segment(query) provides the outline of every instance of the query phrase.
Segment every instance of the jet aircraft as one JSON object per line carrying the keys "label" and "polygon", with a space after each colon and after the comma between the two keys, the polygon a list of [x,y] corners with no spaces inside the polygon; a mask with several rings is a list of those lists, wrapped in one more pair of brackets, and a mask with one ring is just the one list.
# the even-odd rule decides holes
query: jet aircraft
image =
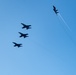
{"label": "jet aircraft", "polygon": [[30,29],[31,29],[31,25],[27,25],[23,23],[20,23],[23,25],[22,29],[26,28],[27,30]]}
{"label": "jet aircraft", "polygon": [[29,34],[25,33],[27,34],[24,34],[20,32],[19,31],[20,36],[18,37],[25,37],[23,38],[29,37],[27,35]]}
{"label": "jet aircraft", "polygon": [[15,48],[17,45],[18,48],[23,46],[21,45],[23,44],[19,44],[15,42],[12,42],[14,45]]}
{"label": "jet aircraft", "polygon": [[58,14],[59,13],[55,6],[53,6],[53,9],[56,14]]}

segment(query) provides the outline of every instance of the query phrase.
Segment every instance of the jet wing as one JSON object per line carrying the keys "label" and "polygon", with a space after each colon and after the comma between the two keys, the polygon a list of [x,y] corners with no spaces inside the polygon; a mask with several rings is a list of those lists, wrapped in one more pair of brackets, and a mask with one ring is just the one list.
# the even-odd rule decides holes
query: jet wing
{"label": "jet wing", "polygon": [[11,43],[18,44],[14,42],[13,42]]}

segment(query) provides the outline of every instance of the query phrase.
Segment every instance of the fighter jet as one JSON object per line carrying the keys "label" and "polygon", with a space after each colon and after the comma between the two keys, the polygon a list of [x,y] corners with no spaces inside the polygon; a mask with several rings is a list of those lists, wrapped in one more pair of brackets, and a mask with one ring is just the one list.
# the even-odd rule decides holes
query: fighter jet
{"label": "fighter jet", "polygon": [[53,9],[56,14],[58,14],[59,13],[55,6],[53,6]]}
{"label": "fighter jet", "polygon": [[24,34],[20,32],[19,31],[20,36],[18,37],[25,37],[23,38],[29,37],[27,35],[29,34],[25,33],[27,34]]}
{"label": "fighter jet", "polygon": [[15,48],[17,45],[18,48],[23,46],[21,45],[23,44],[19,44],[15,42],[12,42],[14,45]]}
{"label": "fighter jet", "polygon": [[26,28],[27,30],[30,29],[31,29],[31,25],[27,25],[23,23],[20,23],[23,25],[22,29]]}

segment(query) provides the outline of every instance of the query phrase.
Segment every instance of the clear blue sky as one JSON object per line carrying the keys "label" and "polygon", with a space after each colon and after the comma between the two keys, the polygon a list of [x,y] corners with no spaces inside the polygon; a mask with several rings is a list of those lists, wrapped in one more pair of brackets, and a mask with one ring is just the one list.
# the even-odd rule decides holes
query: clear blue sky
{"label": "clear blue sky", "polygon": [[[37,0],[0,0],[0,39],[0,75],[76,75],[76,9],[76,0]],[[60,15],[56,15],[53,10],[52,5],[55,5],[59,11],[61,15],[64,19],[66,23],[67,23],[71,30],[70,32],[68,28],[67,28],[65,24],[59,16]],[[21,29],[22,25],[20,23],[22,22],[26,24],[30,24],[32,25],[32,29],[28,30],[28,31],[24,29],[24,30]],[[19,38],[19,34],[18,33],[19,31],[25,33],[29,33],[29,37],[24,39],[25,38]],[[24,47],[18,48],[13,47],[13,41],[17,42],[18,43],[22,43]]]}

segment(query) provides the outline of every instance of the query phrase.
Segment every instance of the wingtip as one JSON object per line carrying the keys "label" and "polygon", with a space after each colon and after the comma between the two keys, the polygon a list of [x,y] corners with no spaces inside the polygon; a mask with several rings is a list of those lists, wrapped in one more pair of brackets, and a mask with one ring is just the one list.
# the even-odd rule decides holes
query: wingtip
{"label": "wingtip", "polygon": [[19,31],[18,33],[20,33]]}
{"label": "wingtip", "polygon": [[14,43],[13,41],[12,43]]}

